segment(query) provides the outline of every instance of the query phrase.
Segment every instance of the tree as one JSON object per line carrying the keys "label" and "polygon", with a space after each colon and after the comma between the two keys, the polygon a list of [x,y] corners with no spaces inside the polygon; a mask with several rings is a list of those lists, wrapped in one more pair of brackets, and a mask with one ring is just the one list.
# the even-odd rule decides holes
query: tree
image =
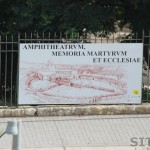
{"label": "tree", "polygon": [[129,25],[130,29],[135,32],[141,32],[144,28],[145,32],[147,30],[149,30],[150,26],[150,1],[148,0],[131,0],[125,1],[127,0],[122,0],[121,2],[120,0],[117,9],[118,9],[117,13],[118,17],[117,17],[120,22],[120,25],[121,27],[127,24]]}
{"label": "tree", "polygon": [[114,30],[114,26],[116,19],[114,8],[115,4],[114,6],[115,1],[105,0],[77,0],[42,0],[44,1],[38,0],[18,0],[12,1],[8,0],[8,1],[1,0],[0,3],[1,10],[1,14],[0,23],[1,33],[6,32],[16,32],[35,31],[40,31],[47,32],[45,31],[59,32],[63,32],[72,29],[74,29],[78,31],[82,31],[85,27],[87,31],[95,32],[103,30],[112,31]]}

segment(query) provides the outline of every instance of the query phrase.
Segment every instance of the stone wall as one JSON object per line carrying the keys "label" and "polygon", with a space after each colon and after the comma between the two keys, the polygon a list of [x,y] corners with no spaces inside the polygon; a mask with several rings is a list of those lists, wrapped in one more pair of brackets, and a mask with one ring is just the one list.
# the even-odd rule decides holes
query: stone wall
{"label": "stone wall", "polygon": [[150,114],[150,104],[143,104],[141,105],[83,105],[85,106],[79,105],[66,105],[62,106],[57,105],[53,106],[52,105],[44,106],[21,106],[17,108],[0,108],[0,117],[27,117],[32,116],[30,117],[36,116],[40,116],[38,117],[45,116],[61,116],[84,115],[115,115],[134,114]]}

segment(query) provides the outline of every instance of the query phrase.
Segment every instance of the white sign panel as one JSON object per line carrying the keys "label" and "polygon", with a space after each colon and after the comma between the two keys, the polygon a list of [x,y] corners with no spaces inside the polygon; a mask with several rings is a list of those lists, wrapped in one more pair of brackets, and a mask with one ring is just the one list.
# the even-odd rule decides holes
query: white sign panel
{"label": "white sign panel", "polygon": [[140,43],[120,44],[59,44],[55,43],[51,44],[43,43],[45,44],[41,44],[20,44],[20,51],[19,74],[19,90],[18,103],[21,104],[137,104],[141,103],[142,63],[143,48],[143,44]]}

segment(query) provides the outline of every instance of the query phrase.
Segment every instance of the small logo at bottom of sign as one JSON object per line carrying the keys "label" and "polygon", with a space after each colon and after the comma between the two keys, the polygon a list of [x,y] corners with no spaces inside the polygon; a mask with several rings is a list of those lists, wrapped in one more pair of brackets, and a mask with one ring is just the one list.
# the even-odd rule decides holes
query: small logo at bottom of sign
{"label": "small logo at bottom of sign", "polygon": [[135,95],[139,95],[140,94],[140,90],[134,90],[131,92]]}

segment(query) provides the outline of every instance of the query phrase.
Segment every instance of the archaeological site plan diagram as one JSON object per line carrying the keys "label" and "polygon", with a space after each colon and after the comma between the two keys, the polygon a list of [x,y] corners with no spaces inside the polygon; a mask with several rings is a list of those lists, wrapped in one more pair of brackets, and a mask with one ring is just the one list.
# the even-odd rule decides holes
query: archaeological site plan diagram
{"label": "archaeological site plan diagram", "polygon": [[[129,51],[129,49],[131,46],[133,50],[139,46],[140,50],[141,46],[134,45],[130,46],[122,44],[121,43],[120,48],[115,49],[116,44],[109,46],[106,44],[98,44],[72,45],[68,46],[59,45],[57,46],[53,45],[45,46],[41,44],[39,45],[34,44],[32,45],[25,44],[21,44],[20,55],[19,78],[19,104],[99,104],[134,103],[140,103],[141,99],[141,64],[142,58],[140,57],[141,53],[136,56],[132,57]],[[137,79],[133,76],[134,70],[138,72]]]}

